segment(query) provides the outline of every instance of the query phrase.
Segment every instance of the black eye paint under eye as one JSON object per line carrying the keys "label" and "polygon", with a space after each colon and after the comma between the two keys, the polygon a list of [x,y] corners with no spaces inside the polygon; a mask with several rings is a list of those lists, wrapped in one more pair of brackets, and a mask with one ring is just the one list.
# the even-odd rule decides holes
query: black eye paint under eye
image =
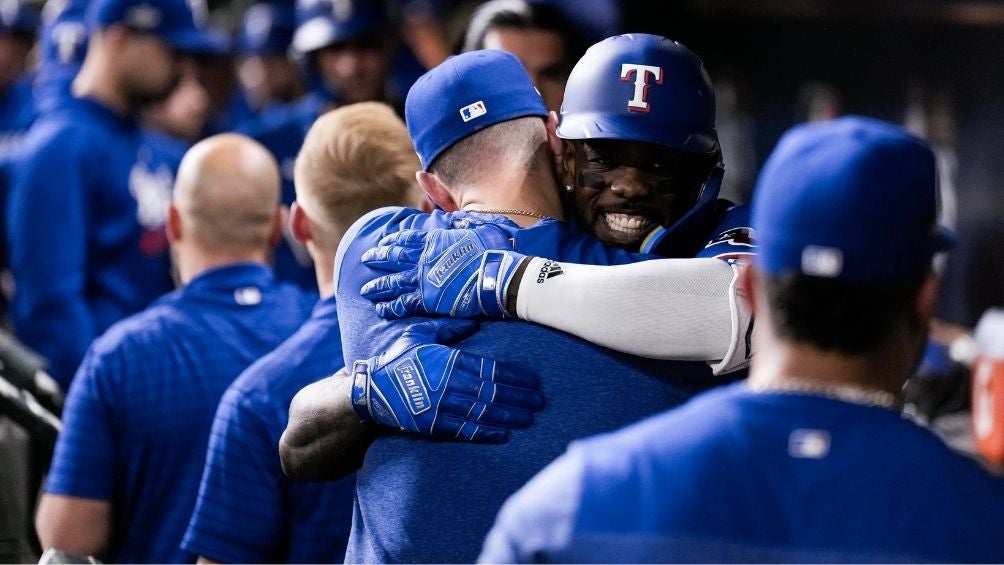
{"label": "black eye paint under eye", "polygon": [[601,191],[606,186],[606,182],[603,176],[596,173],[584,171],[580,171],[578,177],[578,184],[583,187]]}

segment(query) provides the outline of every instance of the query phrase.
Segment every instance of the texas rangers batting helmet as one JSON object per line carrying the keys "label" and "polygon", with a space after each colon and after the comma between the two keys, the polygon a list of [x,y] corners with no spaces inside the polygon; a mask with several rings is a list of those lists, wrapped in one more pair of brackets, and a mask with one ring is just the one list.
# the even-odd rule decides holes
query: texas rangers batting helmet
{"label": "texas rangers batting helmet", "polygon": [[568,79],[557,130],[558,137],[573,140],[603,139],[644,142],[709,158],[711,163],[697,202],[688,213],[671,225],[656,229],[642,244],[641,251],[671,257],[690,254],[696,242],[700,241],[714,219],[724,169],[715,124],[715,96],[713,86],[700,58],[682,44],[661,36],[646,34],[626,34],[607,38],[589,48],[574,67]]}
{"label": "texas rangers batting helmet", "polygon": [[706,155],[719,155],[720,149],[715,124],[715,93],[709,77],[697,55],[679,43],[661,36],[646,34],[626,34],[608,38],[590,47],[575,66],[568,79],[557,134],[564,139],[610,139],[648,142],[684,151]]}

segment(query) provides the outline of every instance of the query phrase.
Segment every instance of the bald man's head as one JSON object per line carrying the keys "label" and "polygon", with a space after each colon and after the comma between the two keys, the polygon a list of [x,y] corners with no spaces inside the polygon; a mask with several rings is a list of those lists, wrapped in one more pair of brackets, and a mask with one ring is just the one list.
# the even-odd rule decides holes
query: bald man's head
{"label": "bald man's head", "polygon": [[185,231],[201,246],[215,253],[254,251],[272,247],[276,214],[279,206],[281,181],[278,166],[270,152],[261,145],[248,137],[236,134],[222,134],[207,138],[190,148],[181,162],[175,183],[173,202],[181,217]]}

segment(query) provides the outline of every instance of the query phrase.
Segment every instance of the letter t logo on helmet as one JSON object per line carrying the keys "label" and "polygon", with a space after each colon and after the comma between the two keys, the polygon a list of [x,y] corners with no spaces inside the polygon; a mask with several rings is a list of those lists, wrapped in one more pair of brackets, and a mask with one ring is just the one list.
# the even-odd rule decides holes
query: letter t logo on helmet
{"label": "letter t logo on helmet", "polygon": [[634,95],[632,99],[628,101],[627,106],[630,111],[649,112],[649,104],[647,100],[647,96],[649,84],[649,76],[653,76],[656,84],[661,85],[663,82],[663,76],[662,68],[655,66],[627,63],[622,64],[620,75],[621,80],[626,82],[631,80],[631,75],[634,74]]}

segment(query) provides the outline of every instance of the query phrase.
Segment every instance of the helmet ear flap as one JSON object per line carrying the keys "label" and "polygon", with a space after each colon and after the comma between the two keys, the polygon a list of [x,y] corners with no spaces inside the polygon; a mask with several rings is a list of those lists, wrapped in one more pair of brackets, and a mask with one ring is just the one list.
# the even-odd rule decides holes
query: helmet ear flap
{"label": "helmet ear flap", "polygon": [[724,166],[719,160],[702,186],[697,202],[687,213],[671,226],[657,228],[642,243],[640,252],[667,257],[692,257],[694,253],[707,238],[708,232],[718,221],[723,206],[732,204],[718,199],[724,175]]}

